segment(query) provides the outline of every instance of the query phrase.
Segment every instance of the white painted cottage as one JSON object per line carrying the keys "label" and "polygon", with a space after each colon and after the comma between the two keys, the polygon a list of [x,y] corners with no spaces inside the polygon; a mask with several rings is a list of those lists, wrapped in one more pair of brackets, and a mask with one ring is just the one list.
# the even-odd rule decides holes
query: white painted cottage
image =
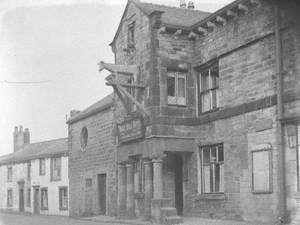
{"label": "white painted cottage", "polygon": [[0,157],[0,210],[15,211],[49,215],[69,215],[69,188],[68,165],[68,142],[67,138],[63,138],[30,144],[30,134],[27,128],[23,131],[23,126],[15,127],[14,136],[14,153]]}

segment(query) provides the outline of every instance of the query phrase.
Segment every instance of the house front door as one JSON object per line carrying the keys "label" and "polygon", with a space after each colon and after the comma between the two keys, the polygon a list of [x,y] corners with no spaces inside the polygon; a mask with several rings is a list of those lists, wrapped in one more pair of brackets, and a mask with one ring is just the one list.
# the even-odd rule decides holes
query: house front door
{"label": "house front door", "polygon": [[98,198],[99,214],[104,215],[106,215],[106,174],[98,174]]}
{"label": "house front door", "polygon": [[34,187],[34,203],[33,201],[34,207],[34,212],[35,214],[39,214],[40,212],[40,200],[39,187]]}
{"label": "house front door", "polygon": [[24,190],[25,189],[21,188],[19,190],[19,211],[22,212],[24,211]]}

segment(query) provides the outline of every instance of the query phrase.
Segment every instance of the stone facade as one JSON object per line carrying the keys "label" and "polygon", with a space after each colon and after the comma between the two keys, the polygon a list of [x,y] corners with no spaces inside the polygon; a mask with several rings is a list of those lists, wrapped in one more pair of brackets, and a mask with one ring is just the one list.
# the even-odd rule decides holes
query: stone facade
{"label": "stone facade", "polygon": [[[111,46],[115,55],[115,64],[125,68],[127,64],[139,67],[139,73],[133,76],[134,83],[144,85],[145,89],[136,88],[137,92],[123,93],[123,102],[132,102],[126,97],[129,93],[143,106],[134,112],[126,112],[119,94],[115,99],[114,120],[117,126],[138,115],[142,116],[145,134],[142,138],[125,142],[119,142],[117,146],[118,180],[118,216],[136,216],[150,218],[155,221],[166,222],[177,215],[232,219],[250,221],[273,222],[298,219],[297,205],[299,201],[297,187],[297,154],[297,149],[289,149],[287,130],[284,120],[294,124],[299,120],[299,31],[297,10],[299,5],[294,1],[279,3],[280,15],[279,36],[276,28],[276,4],[272,1],[245,1],[233,2],[217,12],[196,21],[193,25],[183,25],[190,13],[190,22],[194,19],[193,12],[182,9],[142,3],[138,1],[129,1]],[[215,109],[203,113],[202,80],[201,76],[211,65],[218,65],[218,98]],[[205,177],[202,154],[202,149],[219,144],[224,164],[212,163],[209,168],[223,167],[222,178]],[[173,71],[185,74],[185,104],[178,105],[170,102],[168,95],[168,74]],[[257,191],[254,183],[261,172],[268,175],[267,191]],[[222,184],[223,190],[207,192],[204,178]],[[267,168],[257,174],[256,153],[265,152],[267,156],[266,161],[259,163]],[[134,47],[128,45],[131,23],[135,24]],[[282,97],[284,104],[278,103],[280,99],[278,73],[283,77],[283,88]],[[128,75],[124,76],[121,69],[116,76],[120,86],[127,79]],[[284,154],[282,154],[280,141],[281,125],[284,138]],[[278,113],[281,106],[285,109],[283,115],[280,119]],[[285,158],[285,167],[281,164]],[[284,123],[279,125],[279,119]],[[132,163],[135,169],[131,171]],[[113,85],[116,91],[118,86]],[[117,136],[123,135],[119,132]]]}
{"label": "stone facade", "polygon": [[[112,135],[113,129],[112,98],[108,96],[87,109],[74,115],[68,120],[70,158],[69,162],[70,180],[70,216],[84,216],[99,215],[99,214],[112,216],[116,216],[116,173],[114,140]],[[82,146],[81,139],[81,134],[84,127],[86,128],[88,133],[86,146]],[[105,180],[104,183],[100,183],[102,178]]]}

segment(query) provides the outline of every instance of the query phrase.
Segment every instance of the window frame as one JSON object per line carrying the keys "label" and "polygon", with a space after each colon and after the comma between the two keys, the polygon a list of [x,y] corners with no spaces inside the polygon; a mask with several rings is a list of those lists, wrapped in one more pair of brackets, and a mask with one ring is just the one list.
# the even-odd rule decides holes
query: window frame
{"label": "window frame", "polygon": [[[51,179],[49,180],[54,181],[60,181],[62,176],[62,157],[55,157],[51,158],[51,177],[50,175]],[[58,160],[60,161],[59,176],[60,177],[56,177],[56,175],[54,178],[54,173],[55,167],[54,163],[57,159]]]}
{"label": "window frame", "polygon": [[[44,158],[40,158],[39,161],[39,175],[41,176],[45,176],[46,172],[46,159]],[[44,164],[44,171],[42,171],[42,161]]]}
{"label": "window frame", "polygon": [[[251,150],[251,190],[253,194],[265,194],[272,193],[273,191],[273,180],[272,167],[273,169],[272,160],[272,149],[270,148],[263,148],[259,149]],[[268,152],[269,168],[269,189],[267,190],[255,190],[254,183],[254,165],[253,154],[258,153],[260,152]]]}
{"label": "window frame", "polygon": [[[40,209],[43,210],[48,210],[49,201],[47,200],[49,200],[48,195],[48,188],[46,187],[44,187],[39,190],[41,190],[40,193],[41,197],[40,195],[40,204],[41,202]],[[47,196],[46,194],[47,202],[47,206],[44,206],[43,201],[43,192],[46,191]]]}
{"label": "window frame", "polygon": [[[8,190],[7,188],[7,207],[13,207],[13,189],[9,188]],[[11,193],[11,198],[9,198],[9,196]],[[8,200],[11,199],[11,202]]]}
{"label": "window frame", "polygon": [[[182,71],[168,70],[167,73],[167,99],[168,105],[179,106],[186,106],[187,104],[187,71]],[[168,91],[168,78],[170,77],[174,77],[175,82],[174,85],[174,95],[176,96],[169,96]],[[184,79],[184,97],[177,96],[179,95],[179,79],[182,78]],[[180,98],[182,98],[183,103],[179,102],[181,101]],[[173,99],[175,100],[172,100]]]}
{"label": "window frame", "polygon": [[13,180],[13,167],[12,166],[8,166],[7,169],[7,182],[12,182]]}
{"label": "window frame", "polygon": [[[84,126],[81,128],[80,135],[80,147],[81,151],[85,151],[87,147],[89,138],[89,134],[88,130],[86,126]],[[86,133],[86,137],[85,135]]]}
{"label": "window frame", "polygon": [[[224,194],[225,192],[225,163],[224,144],[222,143],[215,143],[217,144],[212,144],[200,146],[199,147],[198,151],[199,151],[200,166],[201,190],[201,194],[204,195],[209,195]],[[214,191],[210,192],[212,191],[206,192],[205,189],[205,181],[204,168],[205,164],[210,166],[211,169],[211,166],[216,164],[223,165],[223,191],[220,191],[216,192],[215,189],[215,182],[216,176],[217,175],[213,174],[214,181],[213,179],[212,187]],[[222,147],[223,151],[223,161],[214,162],[204,163],[203,150],[206,148],[210,148],[210,159],[211,157],[211,149],[214,147],[219,148],[217,147]],[[216,155],[218,159],[219,155],[216,151]]]}
{"label": "window frame", "polygon": [[[59,196],[59,210],[61,211],[68,210],[69,202],[68,203],[69,199],[68,187],[66,186],[60,186],[59,188],[58,186]],[[64,208],[62,205],[62,199],[61,190],[65,190],[66,192],[66,196],[67,194],[66,199],[66,204],[67,204]]]}
{"label": "window frame", "polygon": [[127,31],[127,44],[128,48],[135,48],[135,21],[131,22],[128,24]]}
{"label": "window frame", "polygon": [[[219,97],[218,91],[220,91],[219,79],[216,86],[212,88],[212,81],[211,70],[216,67],[217,67],[218,71],[218,79],[220,78],[219,73],[219,64],[217,60],[217,62],[213,62],[208,65],[200,70],[199,71],[197,75],[197,80],[198,104],[198,110],[199,114],[203,114],[215,111],[219,109]],[[205,95],[205,94],[209,93],[210,105],[209,109],[204,111],[204,103],[203,99]],[[208,77],[209,75],[208,82],[208,86],[205,90],[201,90],[203,89],[203,83],[202,85],[203,79],[203,74],[208,71]],[[212,104],[214,96],[214,92],[215,91],[216,104],[215,108]]]}

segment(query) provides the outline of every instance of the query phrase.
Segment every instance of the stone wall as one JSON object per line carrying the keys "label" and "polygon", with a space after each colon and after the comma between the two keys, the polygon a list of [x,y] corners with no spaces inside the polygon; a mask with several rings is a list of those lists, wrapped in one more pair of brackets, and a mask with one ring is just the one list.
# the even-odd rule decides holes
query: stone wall
{"label": "stone wall", "polygon": [[[98,185],[97,174],[106,174],[106,188],[107,192],[106,199],[106,214],[112,216],[116,215],[116,204],[117,200],[116,191],[116,174],[115,151],[113,144],[112,127],[113,129],[113,115],[110,108],[89,117],[76,122],[69,125],[69,138],[70,160],[69,164],[70,178],[70,216],[87,216],[99,214],[98,193]],[[88,140],[86,148],[82,150],[80,143],[80,135],[82,127],[86,127],[88,131]],[[92,184],[86,184],[91,180]]]}

